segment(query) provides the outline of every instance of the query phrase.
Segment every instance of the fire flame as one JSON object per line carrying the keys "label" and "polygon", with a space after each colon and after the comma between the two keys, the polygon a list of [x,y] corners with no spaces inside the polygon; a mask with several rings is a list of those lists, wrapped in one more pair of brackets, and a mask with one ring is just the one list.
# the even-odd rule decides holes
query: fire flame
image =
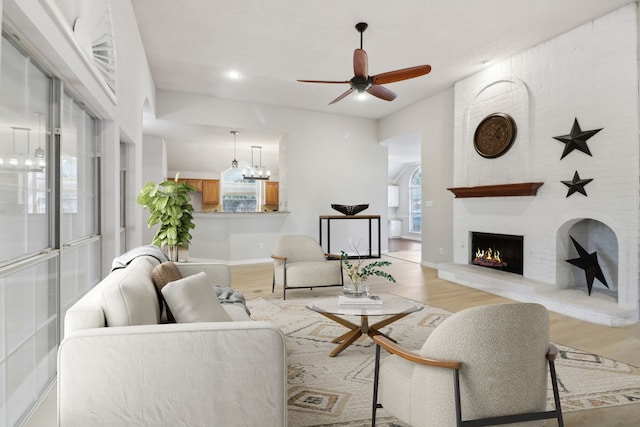
{"label": "fire flame", "polygon": [[500,251],[495,251],[490,248],[489,248],[485,250],[481,250],[479,247],[476,251],[476,258],[495,261],[499,263],[503,261],[502,260],[500,256]]}

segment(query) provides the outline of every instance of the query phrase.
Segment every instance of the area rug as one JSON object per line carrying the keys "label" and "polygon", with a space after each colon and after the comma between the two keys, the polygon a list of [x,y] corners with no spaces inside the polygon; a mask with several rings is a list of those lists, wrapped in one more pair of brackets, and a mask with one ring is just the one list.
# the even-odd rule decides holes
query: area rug
{"label": "area rug", "polygon": [[[254,320],[268,320],[276,324],[285,334],[288,354],[288,422],[288,426],[338,426],[355,427],[370,425],[371,415],[372,387],[375,352],[374,344],[369,337],[362,337],[336,357],[329,357],[329,353],[337,346],[330,341],[345,332],[345,328],[305,307],[312,299],[267,300],[259,298],[247,302]],[[573,348],[557,344],[560,353],[556,363],[562,408],[566,412],[636,403],[640,403],[640,369],[632,366]],[[423,310],[412,314],[382,329],[405,347],[418,349],[432,330],[452,313],[436,307],[426,306]],[[378,413],[378,425],[391,427],[405,426],[382,409]],[[549,394],[550,409],[553,402],[551,388]],[[349,320],[359,323],[357,318]]]}

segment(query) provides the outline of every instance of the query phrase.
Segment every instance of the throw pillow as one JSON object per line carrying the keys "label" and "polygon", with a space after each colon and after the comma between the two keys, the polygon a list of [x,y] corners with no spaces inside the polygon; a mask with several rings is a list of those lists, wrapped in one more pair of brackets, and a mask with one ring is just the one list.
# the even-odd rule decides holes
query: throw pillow
{"label": "throw pillow", "polygon": [[158,304],[155,287],[151,279],[151,272],[156,265],[157,261],[150,262],[146,257],[140,257],[133,260],[126,268],[116,270],[105,278],[101,287],[101,304],[104,311],[107,326],[125,326],[149,324],[157,324],[160,320],[160,308]]}
{"label": "throw pillow", "polygon": [[163,287],[161,291],[165,300],[178,323],[209,322],[232,321],[231,317],[226,312],[219,301],[213,288],[209,283],[206,273],[201,272],[194,275],[183,278],[169,283]]}
{"label": "throw pillow", "polygon": [[164,262],[156,266],[152,271],[152,278],[156,287],[161,307],[165,307],[168,323],[176,323],[176,321],[165,301],[162,295],[162,289],[169,283],[183,278],[183,277],[178,268],[173,262],[167,261],[169,262]]}

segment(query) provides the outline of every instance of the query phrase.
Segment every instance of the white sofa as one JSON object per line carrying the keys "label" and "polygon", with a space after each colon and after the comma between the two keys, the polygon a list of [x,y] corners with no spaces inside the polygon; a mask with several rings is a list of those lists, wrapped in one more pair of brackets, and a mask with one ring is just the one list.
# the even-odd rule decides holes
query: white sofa
{"label": "white sofa", "polygon": [[[58,359],[58,427],[172,426],[287,426],[287,370],[285,341],[282,333],[273,323],[251,320],[242,306],[234,304],[222,304],[233,321],[219,322],[167,324],[161,322],[159,300],[150,274],[159,261],[149,255],[136,258],[125,268],[113,271],[66,312],[64,327],[64,338],[60,345]],[[229,287],[230,277],[228,266],[190,263],[177,265],[184,277],[204,270],[212,283]]]}

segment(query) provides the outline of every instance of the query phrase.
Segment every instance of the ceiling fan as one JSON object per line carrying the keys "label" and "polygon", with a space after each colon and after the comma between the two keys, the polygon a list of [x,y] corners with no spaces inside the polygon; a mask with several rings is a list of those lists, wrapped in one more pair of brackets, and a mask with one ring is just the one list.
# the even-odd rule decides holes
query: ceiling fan
{"label": "ceiling fan", "polygon": [[336,103],[355,91],[361,92],[366,92],[374,96],[387,101],[391,101],[395,99],[397,95],[392,91],[380,85],[409,79],[428,74],[431,70],[431,65],[423,65],[401,69],[370,76],[368,74],[368,60],[366,52],[362,49],[363,43],[363,33],[368,27],[368,23],[360,22],[355,27],[360,34],[360,48],[354,50],[353,68],[354,66],[354,77],[349,80],[341,81],[309,80],[298,80],[299,82],[318,83],[341,84],[346,83],[350,84],[351,88],[330,102],[329,105]]}

